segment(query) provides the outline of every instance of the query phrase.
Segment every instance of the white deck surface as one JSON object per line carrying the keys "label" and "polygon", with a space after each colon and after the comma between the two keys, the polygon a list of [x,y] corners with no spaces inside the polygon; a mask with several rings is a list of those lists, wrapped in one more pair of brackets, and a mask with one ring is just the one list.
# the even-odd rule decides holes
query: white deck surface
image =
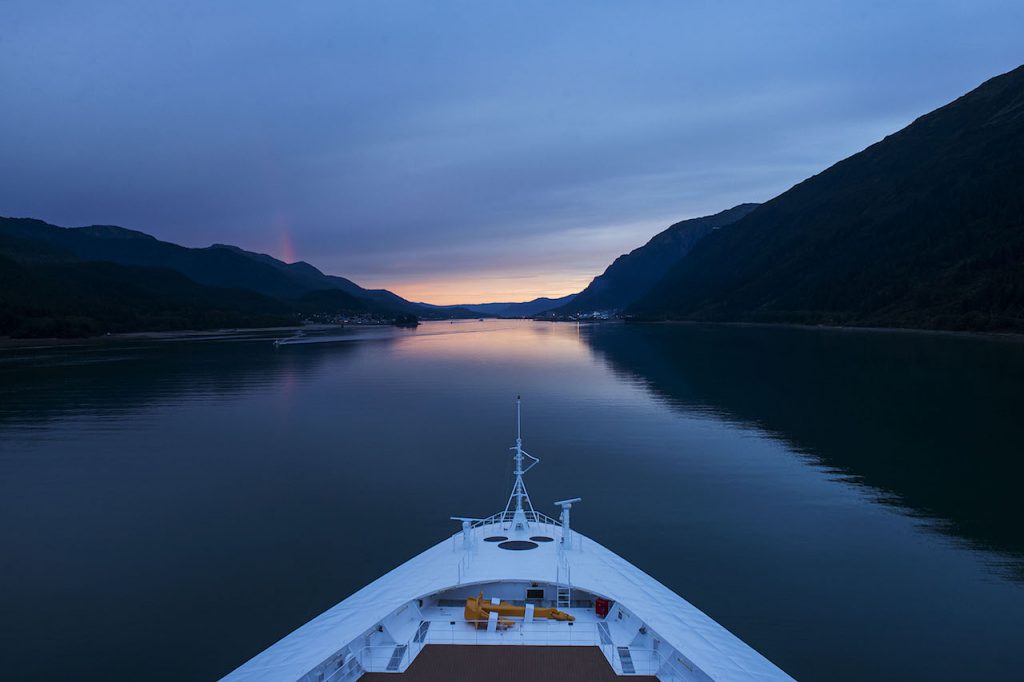
{"label": "white deck surface", "polygon": [[[461,532],[406,562],[282,639],[224,678],[232,682],[263,680],[297,680],[350,642],[358,638],[387,615],[409,601],[463,585],[511,581],[560,582],[559,542],[541,543],[535,550],[509,551],[481,539],[496,534],[518,537],[493,525],[470,530],[474,540],[466,549]],[[600,595],[622,605],[714,680],[791,680],[789,676],[687,601],[603,546],[574,532],[573,548],[564,552],[573,587]],[[464,623],[449,627],[452,639],[465,638],[464,643],[528,643],[498,640],[510,637],[538,637],[554,645],[553,637],[577,638],[575,643],[595,644],[596,625],[593,618],[580,618],[578,626],[538,624],[533,628],[519,628],[513,633],[480,633]],[[441,613],[428,608],[425,617],[432,621],[429,641],[441,643],[446,635],[443,625],[434,620]],[[560,527],[536,527],[527,535],[541,533],[561,538]],[[450,607],[451,621],[462,618],[461,609]]]}

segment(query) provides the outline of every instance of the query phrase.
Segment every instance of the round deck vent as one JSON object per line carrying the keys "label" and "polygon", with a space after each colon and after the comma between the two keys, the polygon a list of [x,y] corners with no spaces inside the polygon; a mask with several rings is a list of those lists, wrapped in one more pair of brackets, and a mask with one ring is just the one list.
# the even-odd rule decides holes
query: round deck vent
{"label": "round deck vent", "polygon": [[534,542],[523,540],[513,540],[511,541],[501,542],[498,546],[499,548],[507,550],[528,550],[536,548],[540,545]]}
{"label": "round deck vent", "polygon": [[502,542],[508,540],[508,536],[489,536],[484,538],[484,542]]}
{"label": "round deck vent", "polygon": [[530,536],[530,540],[537,542],[552,542],[554,539],[548,536]]}

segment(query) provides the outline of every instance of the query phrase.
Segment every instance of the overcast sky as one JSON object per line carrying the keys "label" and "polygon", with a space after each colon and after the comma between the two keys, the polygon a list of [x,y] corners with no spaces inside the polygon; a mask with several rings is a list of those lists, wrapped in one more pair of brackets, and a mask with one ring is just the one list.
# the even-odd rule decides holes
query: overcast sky
{"label": "overcast sky", "polygon": [[577,291],[612,261],[676,220],[712,213],[745,201],[763,201],[1024,60],[1024,3],[1019,0],[880,2],[677,0],[673,2],[410,2],[325,0],[317,2],[64,2],[4,0],[0,4],[0,215],[37,217],[64,226],[116,223],[193,247],[223,242],[314,265],[368,286],[389,288],[410,299],[441,303],[522,300]]}

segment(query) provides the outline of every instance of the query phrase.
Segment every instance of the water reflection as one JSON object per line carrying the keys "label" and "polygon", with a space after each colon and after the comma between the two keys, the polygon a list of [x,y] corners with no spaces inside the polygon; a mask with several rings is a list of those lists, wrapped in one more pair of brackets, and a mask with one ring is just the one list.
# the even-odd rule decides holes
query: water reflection
{"label": "water reflection", "polygon": [[1020,524],[1024,510],[1018,482],[1024,474],[1024,398],[1024,342],[917,334],[698,325],[575,325],[501,321],[459,321],[454,324],[430,324],[413,331],[388,328],[367,328],[309,335],[288,346],[274,349],[271,335],[239,334],[218,339],[117,342],[4,352],[0,362],[0,429],[43,430],[52,420],[94,416],[106,418],[111,428],[158,405],[227,399],[257,389],[272,390],[286,401],[298,382],[315,377],[323,364],[352,360],[382,344],[403,361],[451,362],[451,372],[464,372],[476,362],[492,371],[505,366],[511,374],[524,363],[556,372],[567,363],[584,361],[592,351],[624,382],[638,384],[675,408],[757,428],[784,440],[790,448],[808,454],[851,483],[872,489],[876,498],[937,522],[934,526],[977,547],[1004,553],[1023,579],[1024,537]]}
{"label": "water reflection", "polygon": [[641,381],[666,402],[680,409],[712,412],[722,418],[752,425],[781,437],[795,449],[810,454],[851,482],[877,490],[879,500],[895,503],[916,514],[938,520],[937,527],[977,546],[1007,554],[1018,578],[1024,578],[1020,560],[1024,556],[1023,507],[1019,481],[1024,473],[1024,402],[1020,392],[1024,382],[1024,342],[905,333],[686,325],[596,325],[585,328],[586,343],[618,373]]}
{"label": "water reflection", "polygon": [[129,418],[143,414],[155,406],[202,400],[227,399],[262,386],[292,382],[302,376],[310,376],[328,358],[357,353],[359,346],[338,347],[326,352],[316,349],[303,353],[275,352],[271,339],[256,335],[239,335],[220,339],[184,339],[121,341],[109,343],[91,342],[61,348],[39,350],[31,348],[6,351],[0,366],[0,430],[42,428],[54,420],[81,417],[100,417],[112,420]]}
{"label": "water reflection", "polygon": [[[75,662],[79,679],[213,679],[454,529],[449,514],[487,515],[504,503],[511,483],[508,457],[513,395],[524,393],[527,444],[544,462],[528,483],[536,504],[582,495],[577,527],[647,570],[796,676],[806,680],[1008,678],[1024,664],[1014,648],[1024,608],[1021,585],[996,577],[984,562],[997,555],[1018,566],[1021,547],[1014,496],[1023,421],[1015,390],[1022,383],[1020,344],[914,335],[688,326],[594,325],[475,321],[424,325],[416,330],[361,328],[274,349],[271,336],[246,334],[218,339],[93,343],[67,348],[0,352],[0,581],[0,610],[17,629],[0,642],[4,671],[12,679],[44,679],[67,674],[52,650]],[[945,535],[921,533],[907,512],[946,520]],[[966,551],[947,536],[1002,553]]]}

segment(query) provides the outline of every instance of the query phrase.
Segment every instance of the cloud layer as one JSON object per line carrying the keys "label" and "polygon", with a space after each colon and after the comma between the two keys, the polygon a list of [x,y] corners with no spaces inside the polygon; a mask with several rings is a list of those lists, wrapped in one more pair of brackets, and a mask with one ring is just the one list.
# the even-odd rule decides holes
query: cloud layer
{"label": "cloud layer", "polygon": [[576,291],[613,259],[676,220],[770,197],[1023,60],[1024,5],[1018,2],[840,3],[821,2],[441,3],[403,2],[209,3],[43,3],[14,1],[0,6],[0,151],[0,214],[32,216],[67,225],[113,222],[194,246],[226,241],[277,255],[293,255],[371,286],[387,286],[410,298],[440,303],[522,299]]}

